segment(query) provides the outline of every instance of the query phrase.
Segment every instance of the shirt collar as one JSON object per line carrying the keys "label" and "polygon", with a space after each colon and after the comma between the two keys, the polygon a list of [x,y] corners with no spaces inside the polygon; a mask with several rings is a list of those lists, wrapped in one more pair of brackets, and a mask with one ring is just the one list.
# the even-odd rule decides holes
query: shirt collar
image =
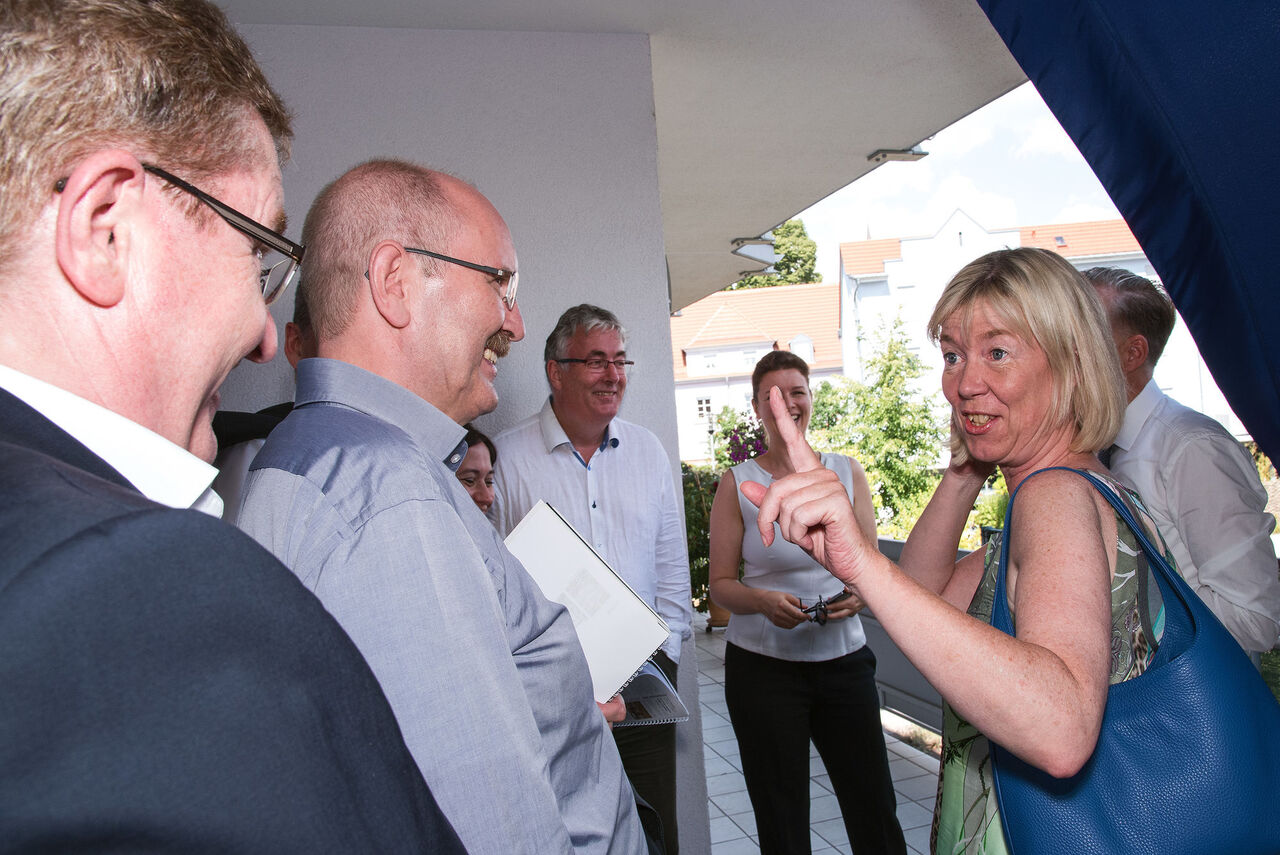
{"label": "shirt collar", "polygon": [[[553,410],[551,397],[549,395],[539,414],[538,421],[545,448],[548,454],[552,453],[558,447],[567,445],[572,449],[572,444]],[[612,434],[612,422],[606,428],[598,450],[603,451],[607,448],[617,448],[620,440]]]}
{"label": "shirt collar", "polygon": [[409,435],[429,456],[455,471],[465,455],[465,429],[431,404],[407,389],[383,377],[348,363],[333,359],[313,358],[300,361],[297,368],[296,406],[334,401],[392,424]]}
{"label": "shirt collar", "polygon": [[167,439],[119,414],[65,390],[0,364],[0,385],[69,434],[118,472],[148,499],[173,508],[195,508],[215,516],[221,516],[221,503],[209,488],[217,472],[215,468]]}
{"label": "shirt collar", "polygon": [[1131,449],[1146,422],[1164,396],[1153,378],[1127,406],[1122,427],[1115,440],[1116,446],[1127,451]]}

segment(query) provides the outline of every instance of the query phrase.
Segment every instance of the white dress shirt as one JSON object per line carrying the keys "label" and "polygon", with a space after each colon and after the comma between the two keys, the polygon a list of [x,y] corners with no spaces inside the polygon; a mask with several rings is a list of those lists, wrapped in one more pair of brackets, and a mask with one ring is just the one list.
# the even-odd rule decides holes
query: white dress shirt
{"label": "white dress shirt", "polygon": [[673,484],[670,459],[659,440],[649,430],[615,417],[599,449],[587,464],[579,455],[560,424],[548,400],[542,410],[496,437],[495,499],[488,515],[505,537],[540,499],[553,506],[666,622],[671,632],[662,649],[678,664],[681,640],[689,637],[692,614],[687,548],[679,501]]}
{"label": "white dress shirt", "polygon": [[1280,581],[1277,577],[1277,560],[1270,537],[1276,520],[1264,510],[1267,498],[1249,453],[1218,422],[1184,406],[1162,393],[1153,379],[1129,405],[1108,466],[1121,481],[1135,488],[1152,514],[1185,579],[1245,649],[1252,652],[1272,649],[1280,632]]}
{"label": "white dress shirt", "polygon": [[195,509],[219,518],[223,509],[222,500],[209,488],[218,470],[161,436],[121,415],[58,387],[0,364],[0,386],[30,406],[77,440],[118,472],[148,499],[175,509]]}

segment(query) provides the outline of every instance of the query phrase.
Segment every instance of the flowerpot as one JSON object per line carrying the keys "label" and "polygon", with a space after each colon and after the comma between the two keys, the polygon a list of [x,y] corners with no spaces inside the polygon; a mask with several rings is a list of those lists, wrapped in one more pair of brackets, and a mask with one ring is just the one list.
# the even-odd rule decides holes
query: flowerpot
{"label": "flowerpot", "polygon": [[708,612],[707,631],[709,632],[714,628],[721,628],[726,627],[731,613],[726,609],[720,606],[711,599],[708,604]]}

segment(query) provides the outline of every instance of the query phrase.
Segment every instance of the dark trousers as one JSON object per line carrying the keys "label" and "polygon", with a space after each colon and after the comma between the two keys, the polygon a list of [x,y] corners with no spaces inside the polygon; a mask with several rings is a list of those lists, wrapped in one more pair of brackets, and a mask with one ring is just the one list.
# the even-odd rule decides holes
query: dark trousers
{"label": "dark trousers", "polygon": [[725,655],[725,698],[740,750],[743,773],[754,810],[762,855],[807,855],[811,852],[810,837],[809,743],[811,739],[822,758],[840,806],[852,851],[861,855],[873,853],[906,853],[904,838],[896,816],[896,803],[881,726],[875,682],[875,656],[867,646],[835,660],[819,662],[791,662],[750,652],[729,643]]}
{"label": "dark trousers", "polygon": [[[614,728],[612,732],[625,770],[634,789],[657,813],[661,820],[666,855],[677,855],[679,850],[676,789],[676,724]],[[673,685],[677,687],[677,666],[664,652],[659,651],[653,659]]]}

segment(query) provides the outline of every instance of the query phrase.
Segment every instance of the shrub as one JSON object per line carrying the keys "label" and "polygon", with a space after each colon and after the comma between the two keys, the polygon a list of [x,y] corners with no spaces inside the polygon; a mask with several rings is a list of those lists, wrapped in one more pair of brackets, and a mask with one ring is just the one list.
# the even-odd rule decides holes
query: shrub
{"label": "shrub", "polygon": [[726,405],[716,419],[716,427],[713,437],[714,448],[713,453],[715,471],[721,472],[736,464],[762,454],[766,449],[763,427],[750,412],[740,412]]}
{"label": "shrub", "polygon": [[709,554],[709,531],[711,506],[718,484],[718,479],[711,467],[695,467],[682,462],[681,466],[691,584],[692,603],[695,609],[705,613],[708,608]]}

